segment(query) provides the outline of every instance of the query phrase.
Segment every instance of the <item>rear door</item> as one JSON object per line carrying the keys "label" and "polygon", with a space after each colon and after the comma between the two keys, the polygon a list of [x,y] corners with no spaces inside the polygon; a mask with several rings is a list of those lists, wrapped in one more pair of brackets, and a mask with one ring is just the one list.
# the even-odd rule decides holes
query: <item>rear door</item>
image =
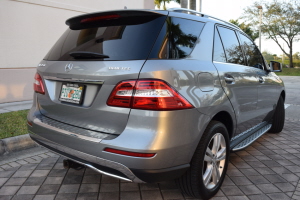
{"label": "rear door", "polygon": [[218,71],[219,75],[223,88],[229,99],[234,109],[236,116],[237,125],[237,129],[236,134],[242,133],[260,122],[257,118],[256,107],[257,109],[257,91],[258,81],[255,69],[251,67],[246,66],[246,63],[242,49],[239,43],[238,38],[235,31],[226,27],[219,26],[215,29],[214,50],[214,64]]}
{"label": "rear door", "polygon": [[37,94],[37,100],[42,114],[47,117],[57,121],[91,130],[114,134],[120,134],[126,126],[130,108],[111,107],[107,105],[107,101],[113,89],[120,81],[129,80],[136,80],[143,65],[148,56],[166,18],[167,12],[129,11],[123,11],[99,13],[79,16],[68,20],[67,23],[70,27],[52,48],[38,68],[38,72],[42,77],[45,85],[46,95]]}
{"label": "rear door", "polygon": [[259,114],[259,118],[265,121],[270,119],[271,114],[277,103],[279,96],[277,85],[278,81],[270,72],[268,72],[263,58],[260,52],[256,46],[248,37],[241,33],[239,33],[241,41],[246,57],[248,66],[252,67],[255,69],[257,77],[259,82],[258,88],[258,92],[257,113]]}

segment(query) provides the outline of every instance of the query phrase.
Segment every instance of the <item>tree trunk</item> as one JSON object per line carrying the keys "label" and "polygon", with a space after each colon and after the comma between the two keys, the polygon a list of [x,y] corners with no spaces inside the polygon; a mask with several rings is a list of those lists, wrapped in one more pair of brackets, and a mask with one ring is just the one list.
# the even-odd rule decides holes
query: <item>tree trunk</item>
{"label": "tree trunk", "polygon": [[187,0],[182,0],[180,1],[181,7],[182,8],[187,8],[187,3],[188,5]]}
{"label": "tree trunk", "polygon": [[290,68],[294,68],[293,63],[293,56],[292,52],[293,52],[292,42],[290,43],[290,47],[289,60],[289,66]]}

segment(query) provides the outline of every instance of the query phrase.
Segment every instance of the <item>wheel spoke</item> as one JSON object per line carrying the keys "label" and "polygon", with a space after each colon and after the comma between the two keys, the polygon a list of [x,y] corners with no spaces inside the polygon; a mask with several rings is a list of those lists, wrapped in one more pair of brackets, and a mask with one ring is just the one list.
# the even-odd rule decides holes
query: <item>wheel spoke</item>
{"label": "wheel spoke", "polygon": [[225,159],[226,157],[226,147],[224,147],[220,149],[217,153],[216,161],[220,161]]}
{"label": "wheel spoke", "polygon": [[210,147],[207,147],[204,160],[207,162],[211,162],[210,163],[212,162],[213,154],[211,150],[211,149],[208,148]]}
{"label": "wheel spoke", "polygon": [[214,168],[213,165],[208,165],[204,175],[203,176],[204,185],[206,186],[210,183],[213,172],[214,169],[212,168]]}
{"label": "wheel spoke", "polygon": [[212,175],[213,183],[216,184],[218,183],[220,179],[220,175],[219,171],[218,166],[215,165],[215,162],[213,165],[213,170]]}
{"label": "wheel spoke", "polygon": [[222,138],[221,134],[216,134],[214,138],[212,150],[213,154],[216,154],[217,153],[219,148],[220,148],[221,142],[221,136]]}

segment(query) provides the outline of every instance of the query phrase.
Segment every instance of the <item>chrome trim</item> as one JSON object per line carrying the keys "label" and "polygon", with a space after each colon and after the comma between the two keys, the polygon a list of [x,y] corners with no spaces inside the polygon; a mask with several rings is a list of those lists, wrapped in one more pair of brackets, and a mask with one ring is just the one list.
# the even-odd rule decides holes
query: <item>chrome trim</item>
{"label": "chrome trim", "polygon": [[80,135],[76,133],[71,132],[61,129],[51,126],[42,122],[40,119],[36,118],[32,121],[36,124],[43,127],[60,133],[75,137],[81,139],[89,141],[98,143],[102,141],[102,139],[93,138],[91,137]]}
{"label": "chrome trim", "polygon": [[61,78],[50,76],[44,76],[44,79],[49,80],[59,81],[68,82],[77,82],[82,83],[97,84],[102,84],[100,85],[104,84],[104,81],[103,80],[99,80],[85,79],[68,78]]}
{"label": "chrome trim", "polygon": [[135,176],[129,168],[124,165],[123,164],[108,160],[101,158],[79,151],[63,146],[60,145],[46,139],[36,134],[31,131],[29,131],[30,135],[34,138],[41,142],[41,143],[49,146],[60,151],[70,155],[93,163],[98,164],[102,166],[114,169],[124,174],[127,178],[122,177],[114,174],[108,173],[98,169],[91,165],[86,163],[83,163],[79,161],[73,159],[49,149],[51,151],[55,153],[68,158],[74,161],[84,165],[93,169],[103,174],[120,179],[132,182],[140,183],[144,183],[145,182],[141,180]]}
{"label": "chrome trim", "polygon": [[270,129],[272,125],[270,124],[269,124],[265,126],[260,129],[254,133],[238,144],[231,150],[233,151],[237,151],[245,148],[250,145],[265,133]]}

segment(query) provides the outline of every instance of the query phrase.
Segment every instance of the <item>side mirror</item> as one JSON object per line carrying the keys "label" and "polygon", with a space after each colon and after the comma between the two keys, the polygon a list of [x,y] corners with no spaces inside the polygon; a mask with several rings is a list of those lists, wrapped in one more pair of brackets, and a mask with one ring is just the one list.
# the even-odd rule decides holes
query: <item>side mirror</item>
{"label": "side mirror", "polygon": [[270,61],[270,66],[269,64],[270,68],[270,71],[273,72],[282,72],[282,64],[278,62],[274,61]]}

